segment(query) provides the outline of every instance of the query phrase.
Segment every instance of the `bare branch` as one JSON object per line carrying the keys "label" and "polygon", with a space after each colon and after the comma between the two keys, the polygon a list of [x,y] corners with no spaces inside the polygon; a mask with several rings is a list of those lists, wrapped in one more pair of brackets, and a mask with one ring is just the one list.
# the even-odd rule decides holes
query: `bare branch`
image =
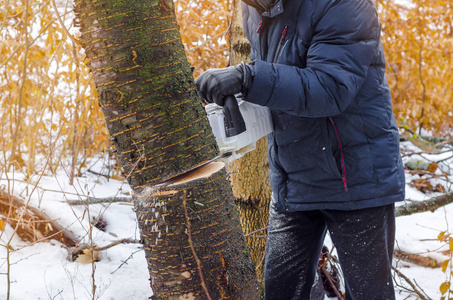
{"label": "bare branch", "polygon": [[57,16],[57,18],[64,32],[75,44],[80,45],[81,45],[80,41],[75,38],[75,37],[70,34],[68,30],[65,26],[57,9],[55,2],[55,0],[52,0],[52,5],[54,9]]}
{"label": "bare branch", "polygon": [[114,246],[121,244],[140,244],[140,240],[125,238],[111,243],[105,246],[101,247],[94,247],[93,250],[97,251],[101,251],[106,250]]}

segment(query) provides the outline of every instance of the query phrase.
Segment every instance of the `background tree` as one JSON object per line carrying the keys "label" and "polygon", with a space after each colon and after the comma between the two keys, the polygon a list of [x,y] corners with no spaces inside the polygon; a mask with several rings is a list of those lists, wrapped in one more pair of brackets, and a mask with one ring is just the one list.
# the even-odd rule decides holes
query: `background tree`
{"label": "background tree", "polygon": [[[6,160],[2,158],[2,165],[14,166],[29,177],[47,163],[48,174],[52,174],[63,159],[69,159],[68,168],[71,173],[77,174],[84,165],[86,158],[105,151],[109,148],[108,133],[104,124],[102,113],[96,103],[96,92],[90,75],[83,63],[82,50],[65,37],[62,28],[58,24],[48,0],[0,0],[0,96],[2,125],[0,143],[7,154]],[[413,130],[424,128],[438,135],[450,135],[449,129],[452,125],[452,48],[453,38],[451,1],[419,0],[405,6],[398,5],[392,0],[378,0],[377,4],[382,23],[382,37],[387,59],[387,75],[393,96],[395,113],[400,123],[406,124]],[[228,63],[228,40],[225,35],[231,29],[232,7],[230,1],[178,0],[176,4],[183,40],[189,60],[195,68],[195,76],[210,67],[225,67]],[[60,15],[71,32],[72,2],[58,2]],[[232,51],[232,62],[235,55]]]}
{"label": "background tree", "polygon": [[[76,166],[80,167],[86,158],[106,150],[109,145],[103,115],[97,107],[97,100],[93,82],[86,68],[80,66],[79,47],[64,37],[61,27],[57,22],[48,1],[36,1],[16,0],[8,1],[0,0],[0,109],[1,127],[0,144],[6,155],[1,162],[2,167],[14,168],[25,173],[28,178],[43,168],[47,169],[46,173],[52,174],[61,163],[62,158],[72,155],[75,159],[74,166],[69,165],[68,172],[74,173]],[[67,5],[66,12],[62,17],[66,19],[71,9]]]}
{"label": "background tree", "polygon": [[[111,149],[102,111],[98,106],[95,85],[88,70],[83,63],[84,51],[66,37],[57,22],[49,0],[0,0],[0,117],[2,121],[0,142],[4,155],[0,156],[1,173],[5,175],[8,170],[23,173],[28,181],[40,170],[45,169],[45,174],[53,174],[59,165],[64,165],[68,173],[76,175],[86,167],[86,159]],[[452,45],[453,41],[451,1],[419,0],[404,6],[398,5],[392,0],[376,0],[382,23],[382,37],[387,59],[387,75],[393,95],[395,113],[401,126],[414,131],[424,129],[449,137],[452,124]],[[193,0],[177,0],[175,4],[183,42],[190,62],[195,68],[195,76],[209,68],[226,66],[229,60],[228,53],[231,46],[231,65],[245,58],[236,59],[235,54],[248,52],[246,43],[236,43],[234,36],[229,46],[228,32],[234,34],[241,23],[231,24],[233,11],[231,1]],[[247,234],[253,231],[246,222],[257,222],[255,229],[265,228],[262,222],[268,218],[250,216],[256,211],[267,210],[267,200],[263,201],[270,192],[263,184],[249,184],[246,177],[261,179],[267,184],[265,146],[258,146],[257,163],[239,162],[231,166],[230,177],[233,183],[235,198],[240,199],[240,206],[251,206],[255,209],[241,211]],[[246,238],[252,248],[252,254],[259,267],[262,261],[265,230]],[[57,1],[59,12],[66,26],[72,33],[72,1]],[[246,167],[257,166],[254,173],[247,173]],[[264,197],[258,196],[262,190]]]}
{"label": "background tree", "polygon": [[176,0],[175,3],[177,16],[177,20],[181,28],[181,38],[186,50],[187,57],[194,69],[195,78],[205,70],[212,68],[226,67],[228,63],[229,50],[228,39],[228,33],[231,27],[232,7],[232,0],[217,1],[213,0]]}
{"label": "background tree", "polygon": [[[268,179],[268,171],[267,138],[262,138],[257,142],[257,146],[255,150],[248,153],[240,159],[229,164],[228,168],[234,196],[238,205],[242,227],[256,267],[258,279],[261,281],[261,287],[263,287],[264,260],[267,235],[267,227],[269,211],[269,204],[272,191]],[[250,61],[250,45],[242,29],[241,2],[240,0],[233,1],[232,20],[230,31],[230,65],[236,65],[243,61],[246,62]]]}
{"label": "background tree", "polygon": [[425,129],[435,134],[450,135],[450,129],[453,125],[453,70],[452,66],[453,50],[453,24],[452,1],[416,0],[409,4],[404,6],[396,4],[393,0],[379,0],[377,4],[382,24],[382,37],[387,63],[387,75],[392,93],[395,114],[401,123],[407,124],[413,131]]}
{"label": "background tree", "polygon": [[[58,166],[63,164],[69,173],[77,175],[86,166],[86,159],[99,154],[114,156],[109,150],[110,142],[102,111],[99,107],[94,83],[88,68],[83,64],[84,56],[82,48],[67,38],[57,19],[50,0],[0,0],[0,111],[1,125],[0,145],[7,155],[0,160],[2,169],[14,167],[15,171],[23,172],[27,178],[46,168],[46,174],[54,174]],[[177,15],[182,27],[182,39],[187,51],[189,60],[195,68],[195,74],[199,74],[203,69],[226,66],[228,62],[228,48],[225,36],[228,30],[229,20],[229,1],[182,0],[176,1]],[[75,35],[78,35],[72,21],[74,17],[72,0],[57,1],[59,14],[68,30]],[[119,170],[119,166],[110,172],[111,176],[115,177]]]}

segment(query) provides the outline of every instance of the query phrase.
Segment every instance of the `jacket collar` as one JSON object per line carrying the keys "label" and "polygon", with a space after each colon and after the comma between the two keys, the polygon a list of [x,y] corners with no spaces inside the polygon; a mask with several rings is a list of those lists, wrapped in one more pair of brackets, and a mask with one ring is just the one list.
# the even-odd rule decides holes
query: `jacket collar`
{"label": "jacket collar", "polygon": [[255,8],[262,16],[269,17],[273,17],[283,12],[283,0],[242,0],[244,3],[250,6]]}

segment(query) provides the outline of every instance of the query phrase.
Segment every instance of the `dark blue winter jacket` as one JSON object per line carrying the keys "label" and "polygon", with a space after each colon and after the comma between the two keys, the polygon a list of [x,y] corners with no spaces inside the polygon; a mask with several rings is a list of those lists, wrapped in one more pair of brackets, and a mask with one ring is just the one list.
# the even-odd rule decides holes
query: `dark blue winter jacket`
{"label": "dark blue winter jacket", "polygon": [[292,211],[322,209],[350,210],[387,205],[404,199],[405,180],[399,148],[399,135],[393,113],[390,92],[384,72],[385,62],[380,35],[380,25],[375,7],[372,0],[242,0],[244,30],[251,44],[251,58],[254,63],[254,78],[245,100],[271,108],[275,132],[269,136],[269,151],[270,181],[276,201],[272,204],[280,211]]}

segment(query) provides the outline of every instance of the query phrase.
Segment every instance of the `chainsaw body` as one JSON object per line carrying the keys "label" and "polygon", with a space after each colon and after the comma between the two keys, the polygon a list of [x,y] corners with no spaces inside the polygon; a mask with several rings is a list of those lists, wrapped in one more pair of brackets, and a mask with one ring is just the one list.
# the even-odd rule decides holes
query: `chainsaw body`
{"label": "chainsaw body", "polygon": [[223,107],[213,103],[208,104],[205,108],[214,135],[224,162],[228,163],[241,157],[246,153],[256,148],[256,141],[273,131],[273,127],[272,120],[269,108],[261,106],[237,99],[231,96],[229,100],[234,100],[233,105],[227,104]]}

